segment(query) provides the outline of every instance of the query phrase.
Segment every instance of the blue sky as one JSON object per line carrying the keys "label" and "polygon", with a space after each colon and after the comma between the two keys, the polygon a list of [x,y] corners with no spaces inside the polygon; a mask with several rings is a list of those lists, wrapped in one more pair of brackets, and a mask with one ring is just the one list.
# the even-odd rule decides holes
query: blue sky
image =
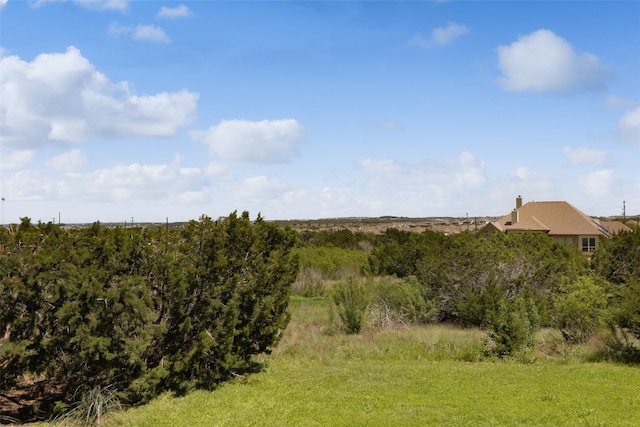
{"label": "blue sky", "polygon": [[250,1],[0,0],[0,192],[3,198],[2,222],[11,223],[26,215],[35,221],[89,222],[191,220],[203,214],[216,218],[236,210],[275,219],[394,215],[414,217],[504,215],[512,209],[518,194],[526,201],[565,200],[592,216],[619,215],[625,200],[627,214],[640,214],[640,1],[489,2],[485,1],[343,1],[321,2]]}

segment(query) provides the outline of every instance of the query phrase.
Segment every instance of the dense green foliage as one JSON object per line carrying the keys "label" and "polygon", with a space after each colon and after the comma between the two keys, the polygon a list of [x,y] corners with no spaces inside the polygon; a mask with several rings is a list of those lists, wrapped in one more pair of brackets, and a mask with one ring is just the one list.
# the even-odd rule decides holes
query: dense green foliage
{"label": "dense green foliage", "polygon": [[533,299],[543,325],[549,324],[553,293],[561,284],[573,281],[588,272],[587,260],[578,252],[541,234],[497,234],[488,239],[478,238],[470,233],[448,236],[432,232],[418,234],[396,231],[383,235],[383,243],[372,251],[370,261],[379,273],[400,276],[415,275],[424,288],[424,292],[436,303],[439,319],[467,325],[487,326],[502,299],[512,300],[525,295]]}
{"label": "dense green foliage", "polygon": [[605,310],[607,305],[606,284],[604,280],[596,276],[583,276],[574,281],[568,283],[560,289],[554,299],[554,323],[561,331],[566,340],[571,343],[580,343],[585,342],[604,324]]}
{"label": "dense green foliage", "polygon": [[[50,224],[33,224],[25,217],[20,225],[0,229],[0,390],[14,387],[26,375],[52,380],[66,403],[78,387],[115,390],[125,403],[143,402],[165,390],[182,393],[196,387],[209,389],[223,381],[254,368],[253,355],[271,352],[289,321],[288,307],[290,290],[304,296],[328,297],[344,331],[356,334],[366,327],[384,328],[438,322],[481,328],[487,332],[483,355],[506,357],[533,346],[537,328],[556,327],[568,345],[584,343],[608,322],[621,351],[637,355],[619,360],[638,360],[640,332],[640,233],[634,231],[603,240],[591,260],[576,250],[538,233],[498,234],[482,239],[471,233],[449,236],[429,231],[418,233],[390,229],[377,236],[347,230],[297,233],[259,218],[252,222],[246,212],[215,221],[205,217],[177,229],[105,227],[98,223],[86,228],[68,229]],[[475,347],[463,360],[477,360],[479,348]]]}
{"label": "dense green foliage", "polygon": [[[640,341],[640,228],[636,227],[633,232],[623,232],[615,235],[610,239],[603,241],[594,253],[593,262],[594,270],[611,283],[612,301],[612,310],[611,327],[620,329],[614,332],[620,332],[625,340],[628,347],[634,348],[628,338],[628,333]],[[640,348],[636,348],[636,352],[640,353]]]}
{"label": "dense green foliage", "polygon": [[[354,233],[342,230],[333,237],[327,231],[317,235],[309,232],[305,235],[304,258],[308,267],[321,271],[314,276],[309,269],[301,271],[298,283],[314,283],[313,292],[298,292],[307,296],[323,295],[325,278],[340,278],[326,274],[337,270],[321,267],[340,265],[341,269],[377,278],[366,281],[371,297],[368,309],[370,325],[380,326],[437,321],[484,327],[490,331],[492,351],[504,355],[532,344],[531,337],[537,327],[557,327],[568,343],[581,343],[589,339],[607,320],[621,332],[640,338],[640,233],[621,233],[603,241],[591,261],[578,251],[542,234],[530,233],[507,234],[497,233],[489,238],[479,238],[470,232],[449,236],[430,231],[419,233],[389,229],[385,233],[366,240],[372,245],[369,252],[364,252]],[[368,258],[369,269],[362,269],[362,258],[365,254]],[[332,254],[332,262],[327,262],[327,254]]]}
{"label": "dense green foliage", "polygon": [[280,228],[258,217],[253,223],[246,212],[239,217],[235,213],[218,221],[203,217],[176,231],[161,229],[105,227],[97,223],[88,228],[67,230],[51,224],[32,225],[26,217],[19,226],[4,230],[1,237],[4,250],[0,256],[0,389],[10,389],[25,374],[42,375],[58,384],[68,398],[79,385],[113,387],[128,403],[143,401],[165,390],[182,392],[194,387],[211,388],[221,381],[252,367],[251,356],[271,351],[289,321],[288,306],[290,287],[298,271],[297,258],[291,253],[296,237],[294,230]]}

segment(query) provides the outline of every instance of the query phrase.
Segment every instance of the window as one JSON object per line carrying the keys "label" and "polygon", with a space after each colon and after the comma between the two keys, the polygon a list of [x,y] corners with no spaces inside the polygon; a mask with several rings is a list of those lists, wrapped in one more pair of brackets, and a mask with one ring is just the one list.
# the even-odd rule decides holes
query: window
{"label": "window", "polygon": [[556,236],[555,238],[558,242],[571,247],[575,245],[574,244],[573,237],[569,236]]}
{"label": "window", "polygon": [[589,253],[594,251],[596,246],[596,237],[582,237],[582,252],[589,252]]}

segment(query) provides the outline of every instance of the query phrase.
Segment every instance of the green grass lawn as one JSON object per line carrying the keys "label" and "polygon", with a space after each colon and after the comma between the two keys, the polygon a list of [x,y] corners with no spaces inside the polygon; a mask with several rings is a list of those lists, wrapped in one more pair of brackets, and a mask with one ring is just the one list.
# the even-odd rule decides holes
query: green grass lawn
{"label": "green grass lawn", "polygon": [[558,357],[529,356],[526,364],[519,360],[503,360],[474,361],[480,352],[484,333],[478,330],[462,330],[444,326],[437,326],[392,330],[366,330],[356,337],[330,332],[327,300],[293,299],[291,306],[293,318],[284,338],[273,355],[263,358],[267,366],[263,372],[238,379],[211,392],[198,391],[181,398],[164,395],[145,406],[110,416],[108,425],[155,426],[446,426],[511,426],[515,425],[574,426],[640,426],[640,367],[607,363],[588,363],[578,356]]}

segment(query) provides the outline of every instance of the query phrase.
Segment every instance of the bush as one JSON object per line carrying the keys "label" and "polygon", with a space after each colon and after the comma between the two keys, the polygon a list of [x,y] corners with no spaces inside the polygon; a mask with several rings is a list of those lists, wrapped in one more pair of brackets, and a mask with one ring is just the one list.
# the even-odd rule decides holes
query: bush
{"label": "bush", "polygon": [[265,222],[260,216],[252,222],[245,211],[241,217],[234,213],[216,222],[205,216],[176,231],[139,228],[105,227],[97,223],[88,228],[67,230],[51,224],[34,226],[25,218],[18,227],[0,235],[1,243],[7,250],[0,253],[0,347],[0,389],[9,390],[25,375],[41,376],[55,383],[65,395],[64,402],[68,402],[80,384],[96,391],[111,387],[130,404],[145,401],[164,391],[183,392],[195,387],[210,388],[235,375],[254,369],[253,355],[271,352],[289,321],[288,305],[291,286],[298,272],[298,261],[292,252],[296,236],[293,230]]}
{"label": "bush", "polygon": [[366,285],[351,275],[346,282],[339,282],[334,285],[332,296],[333,301],[340,320],[345,331],[350,334],[356,334],[360,332],[363,326],[366,311],[370,297],[369,292]]}
{"label": "bush", "polygon": [[511,301],[504,299],[499,301],[497,310],[490,322],[489,326],[490,352],[500,357],[508,356],[530,347],[534,345],[535,332],[538,326],[538,321],[537,312],[534,304],[529,298],[519,297]]}
{"label": "bush", "polygon": [[597,330],[602,324],[607,301],[604,280],[593,276],[583,276],[563,287],[561,292],[554,297],[553,317],[555,326],[560,329],[565,340],[569,343],[582,343],[587,341]]}
{"label": "bush", "polygon": [[400,281],[395,281],[388,279],[383,279],[372,284],[370,310],[372,326],[381,327],[404,325],[415,323],[426,323],[431,321],[436,312],[434,304],[430,301],[426,299],[422,293],[422,287],[415,277],[409,277],[408,279]]}

